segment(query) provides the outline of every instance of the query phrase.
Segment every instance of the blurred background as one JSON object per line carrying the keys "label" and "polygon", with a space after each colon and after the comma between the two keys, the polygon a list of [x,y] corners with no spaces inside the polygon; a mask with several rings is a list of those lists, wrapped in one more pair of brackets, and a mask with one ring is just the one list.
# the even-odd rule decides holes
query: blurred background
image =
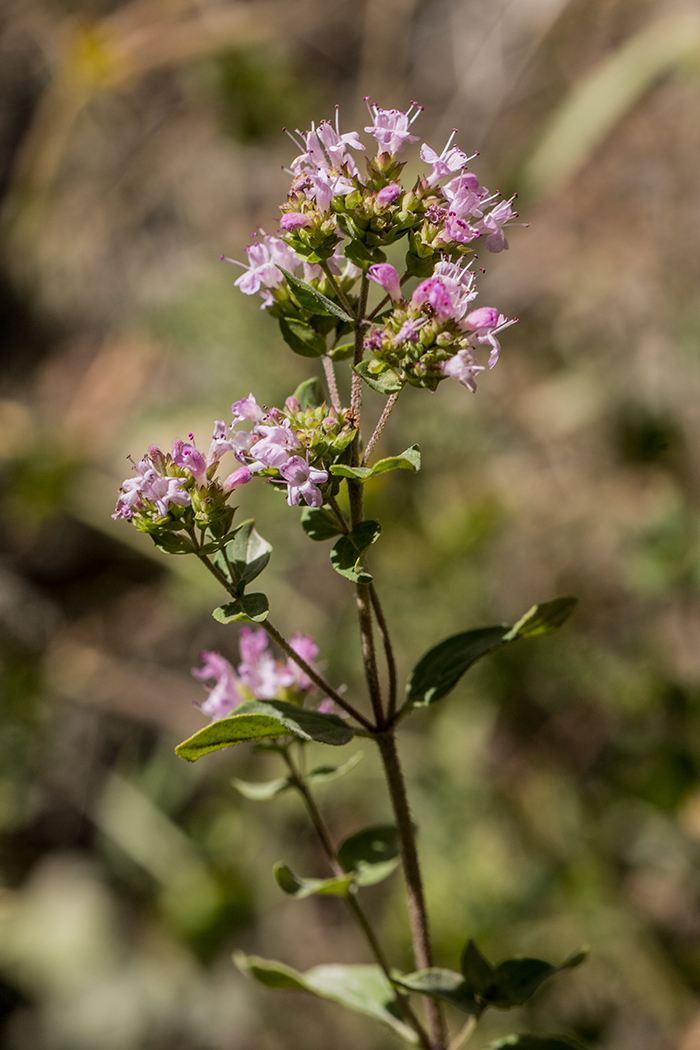
{"label": "blurred background", "polygon": [[[375,481],[368,511],[386,524],[372,558],[406,675],[419,652],[458,629],[516,618],[535,602],[572,592],[581,600],[573,621],[554,638],[521,644],[482,664],[441,706],[414,718],[402,734],[441,965],[453,967],[468,935],[495,961],[517,952],[559,959],[588,942],[592,960],[539,992],[526,1014],[489,1017],[473,1044],[519,1029],[566,1034],[605,1050],[700,1049],[700,6],[669,0],[15,0],[0,6],[0,355],[0,659],[2,687],[0,750],[0,1043],[9,1050],[382,1050],[397,1040],[340,1007],[252,986],[232,967],[231,950],[241,948],[304,968],[326,961],[368,961],[339,901],[284,899],[269,870],[281,858],[301,873],[324,875],[323,863],[295,798],[259,804],[239,798],[230,780],[278,775],[273,759],[240,747],[189,767],[174,756],[173,745],[202,725],[191,668],[204,647],[237,659],[236,631],[211,620],[219,595],[188,560],[164,556],[142,535],[110,518],[128,455],[193,431],[206,442],[212,422],[252,389],[266,404],[280,403],[309,370],[282,345],[273,323],[232,286],[237,273],[219,255],[241,258],[256,224],[274,231],[293,149],[281,130],[330,116],[340,102],[343,130],[365,125],[364,94],[387,108],[418,99],[426,108],[415,130],[439,151],[454,125],[482,183],[518,197],[528,229],[511,229],[510,252],[485,259],[481,301],[521,320],[504,338],[503,358],[474,396],[446,381],[434,395],[409,389],[382,442],[386,454],[420,441],[425,470]],[[307,542],[280,496],[261,486],[240,500],[276,548],[264,582],[279,628],[315,634],[333,682],[361,687],[349,588],[330,568],[325,547]],[[318,794],[338,838],[388,816],[373,756],[361,743],[339,753],[367,752],[356,771]],[[412,967],[397,876],[365,895],[398,965]]]}

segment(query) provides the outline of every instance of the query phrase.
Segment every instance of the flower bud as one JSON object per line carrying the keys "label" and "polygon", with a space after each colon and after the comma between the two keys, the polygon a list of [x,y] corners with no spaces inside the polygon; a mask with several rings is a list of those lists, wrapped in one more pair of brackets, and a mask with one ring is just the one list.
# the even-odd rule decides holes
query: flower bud
{"label": "flower bud", "polygon": [[463,322],[464,326],[473,330],[492,328],[497,326],[499,315],[497,309],[486,307],[482,307],[471,312],[465,317]]}
{"label": "flower bud", "polygon": [[390,264],[382,263],[370,266],[368,270],[368,276],[374,281],[384,288],[394,302],[401,301],[402,297],[399,276],[397,270]]}

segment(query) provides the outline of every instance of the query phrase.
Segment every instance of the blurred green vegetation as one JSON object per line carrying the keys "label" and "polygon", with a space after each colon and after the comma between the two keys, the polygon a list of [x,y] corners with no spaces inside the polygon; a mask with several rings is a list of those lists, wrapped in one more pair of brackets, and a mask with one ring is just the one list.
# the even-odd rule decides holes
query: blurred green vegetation
{"label": "blurred green vegetation", "polygon": [[[439,150],[454,123],[481,179],[493,188],[524,187],[519,209],[530,230],[512,230],[510,253],[483,260],[482,301],[521,318],[504,339],[504,356],[473,398],[455,384],[405,393],[381,443],[387,455],[419,442],[424,470],[385,475],[368,492],[368,513],[386,524],[371,557],[404,677],[422,652],[445,635],[482,623],[512,621],[537,600],[577,593],[580,610],[560,635],[503,650],[477,667],[449,699],[406,724],[402,739],[441,965],[452,966],[469,935],[494,960],[519,952],[557,959],[588,942],[591,961],[543,988],[523,1014],[489,1017],[474,1046],[518,1027],[572,1035],[600,1050],[700,1049],[700,472],[699,237],[700,93],[695,12],[669,0],[396,3],[156,2],[96,3],[9,0],[0,16],[0,183],[4,192],[0,286],[0,537],[0,1042],[10,1050],[282,1050],[394,1046],[394,1037],[330,1005],[252,987],[230,963],[235,947],[304,968],[329,961],[366,961],[365,949],[336,899],[286,900],[270,874],[278,859],[305,874],[325,875],[323,859],[294,797],[258,804],[238,797],[230,780],[275,777],[275,759],[243,748],[188,766],[173,755],[173,745],[201,725],[190,668],[204,647],[236,659],[236,632],[211,620],[220,595],[185,559],[169,558],[110,515],[128,455],[193,431],[201,442],[240,396],[279,404],[308,373],[308,363],[284,350],[273,323],[233,287],[236,272],[218,256],[241,257],[255,224],[274,230],[291,151],[281,125],[306,127],[341,105],[342,130],[364,126],[362,95],[387,105],[424,102],[419,131]],[[279,492],[250,486],[240,505],[275,547],[264,585],[281,628],[315,634],[332,682],[362,689],[352,603],[322,544],[309,544]],[[337,838],[389,817],[374,755],[361,743],[340,753],[366,752],[357,770],[317,794]],[[399,878],[365,894],[398,966],[412,966]],[[382,402],[367,394],[365,412],[377,416]]]}

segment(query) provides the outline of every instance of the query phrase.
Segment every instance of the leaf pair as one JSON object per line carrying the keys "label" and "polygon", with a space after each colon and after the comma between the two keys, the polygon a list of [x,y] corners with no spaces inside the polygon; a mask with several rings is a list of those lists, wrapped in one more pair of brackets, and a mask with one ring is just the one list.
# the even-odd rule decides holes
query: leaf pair
{"label": "leaf pair", "polygon": [[378,538],[381,532],[381,527],[379,523],[371,520],[360,522],[353,531],[341,536],[334,546],[331,552],[331,564],[338,573],[353,582],[362,584],[371,582],[372,576],[362,565],[363,555]]}
{"label": "leaf pair", "polygon": [[365,829],[347,838],[338,850],[337,859],[345,875],[327,879],[301,878],[295,875],[288,866],[278,863],[274,869],[275,878],[284,892],[299,899],[318,894],[326,895],[345,896],[355,887],[374,885],[388,877],[397,867],[400,862],[400,846],[397,828],[392,825],[377,825]]}
{"label": "leaf pair", "polygon": [[[216,567],[225,577],[230,579],[238,596],[233,601],[217,608],[212,614],[217,621],[226,624],[238,621],[262,622],[267,616],[269,608],[267,597],[262,593],[245,594],[245,588],[267,567],[272,549],[271,545],[261,537],[254,527],[254,522],[251,518],[229,534],[230,542],[226,542],[226,537],[216,544],[206,545],[214,548],[217,552],[213,560]],[[209,550],[202,548],[202,553],[209,554]]]}
{"label": "leaf pair", "polygon": [[488,1008],[509,1009],[523,1005],[547,979],[560,971],[578,966],[586,957],[586,950],[577,953],[558,966],[533,958],[520,958],[508,960],[494,968],[470,939],[464,950],[461,961],[461,972],[435,967],[404,976],[399,982],[402,987],[449,1003],[466,1013],[479,1017]]}
{"label": "leaf pair", "polygon": [[314,741],[335,746],[342,746],[352,739],[354,731],[345,721],[337,716],[304,709],[296,705],[277,700],[261,701],[253,700],[240,705],[231,716],[213,722],[177,746],[175,750],[181,758],[192,762],[206,754],[244,742],[290,737],[307,741]]}

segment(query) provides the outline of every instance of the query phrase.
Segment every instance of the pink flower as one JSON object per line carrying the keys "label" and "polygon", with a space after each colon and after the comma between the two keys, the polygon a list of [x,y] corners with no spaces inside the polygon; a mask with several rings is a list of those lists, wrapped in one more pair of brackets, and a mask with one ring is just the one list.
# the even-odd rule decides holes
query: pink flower
{"label": "pink flower", "polygon": [[316,173],[308,176],[310,187],[305,191],[307,196],[315,199],[318,209],[324,212],[329,210],[331,202],[335,197],[348,194],[354,191],[355,187],[349,179],[339,174],[335,174],[324,170],[320,170]]}
{"label": "pink flower", "polygon": [[444,283],[437,278],[434,277],[420,283],[413,293],[411,301],[414,306],[421,308],[425,303],[431,307],[436,317],[441,320],[446,320],[453,316],[453,305]]}
{"label": "pink flower", "polygon": [[160,472],[165,469],[166,459],[162,452],[157,446],[153,446],[135,468],[138,476],[125,479],[120,489],[120,495],[113,515],[114,519],[122,518],[128,520],[132,518],[135,510],[143,510],[143,499],[152,502],[162,517],[167,515],[170,503],[182,506],[190,506],[191,500],[188,492],[180,490],[186,479],[170,477]]}
{"label": "pink flower", "polygon": [[203,455],[194,444],[185,442],[180,439],[174,439],[172,447],[172,454],[173,462],[178,466],[189,470],[198,484],[204,483],[207,479],[207,463]]}
{"label": "pink flower", "polygon": [[286,418],[280,426],[259,426],[256,431],[261,436],[250,448],[250,454],[260,466],[270,468],[279,469],[287,462],[294,451],[300,450],[302,446],[296,435],[290,428],[290,421]]}
{"label": "pink flower", "polygon": [[476,391],[475,375],[484,370],[484,366],[478,364],[472,355],[469,349],[462,349],[453,357],[441,366],[442,374],[456,380],[472,392]]}
{"label": "pink flower", "polygon": [[293,231],[307,226],[310,220],[308,215],[300,212],[291,211],[284,214],[281,219],[280,226],[283,230],[289,231]]}
{"label": "pink flower", "polygon": [[493,253],[498,253],[509,248],[503,228],[509,224],[509,220],[518,217],[511,207],[513,198],[507,201],[502,201],[493,208],[477,225],[481,232],[488,234],[485,244],[488,250]]}
{"label": "pink flower", "polygon": [[497,362],[500,354],[500,343],[496,335],[517,322],[518,318],[508,319],[503,315],[499,314],[495,325],[485,325],[479,328],[477,332],[477,342],[486,345],[490,345],[491,349],[488,364],[490,368],[493,368]]}
{"label": "pink flower", "polygon": [[391,265],[387,263],[371,265],[368,270],[368,276],[382,287],[389,295],[394,302],[402,301],[402,296],[399,276],[397,270]]}
{"label": "pink flower", "polygon": [[473,311],[466,316],[463,321],[463,327],[474,330],[495,328],[498,323],[499,315],[496,309],[488,307],[482,307]]}
{"label": "pink flower", "polygon": [[376,199],[377,203],[382,207],[387,207],[396,201],[401,196],[401,187],[399,183],[395,182],[389,184],[381,189],[377,194]]}
{"label": "pink flower", "polygon": [[[320,652],[313,638],[297,632],[289,641],[290,646],[297,654],[315,669],[314,661]],[[305,691],[311,688],[313,683],[303,670],[290,658],[287,658],[287,669],[293,677],[295,688],[300,691]]]}
{"label": "pink flower", "polygon": [[233,450],[233,443],[231,440],[231,435],[232,428],[228,428],[224,421],[216,420],[207,458],[207,463],[210,467],[213,463],[218,463],[222,456],[227,452]]}
{"label": "pink flower", "polygon": [[443,187],[443,192],[450,205],[449,210],[462,219],[473,216],[480,218],[483,214],[483,205],[489,195],[489,191],[479,183],[475,175],[468,172],[462,172],[458,177],[452,180]]}
{"label": "pink flower", "polygon": [[264,629],[242,628],[239,637],[241,661],[238,667],[238,674],[245,685],[257,699],[274,699],[282,689],[287,688],[293,684],[294,678],[285,665],[278,665],[268,649],[268,640]]}
{"label": "pink flower", "polygon": [[246,484],[251,480],[254,475],[253,471],[246,466],[242,466],[229,474],[223,483],[223,492],[228,493],[241,485]]}
{"label": "pink flower", "polygon": [[238,689],[239,683],[231,664],[217,652],[203,651],[200,655],[205,665],[201,668],[193,668],[191,672],[194,677],[203,681],[214,679],[216,685],[208,690],[209,694],[206,700],[198,705],[203,713],[216,720],[226,717],[244,701]]}
{"label": "pink flower", "polygon": [[346,166],[352,175],[357,175],[357,168],[351,155],[347,153],[346,147],[364,151],[365,147],[361,142],[356,131],[342,135],[339,131],[339,107],[336,106],[335,128],[329,121],[322,121],[318,127],[312,124],[312,130],[305,133],[297,132],[298,138],[287,132],[294,144],[303,151],[291,164],[293,174],[297,175],[306,170],[321,171],[336,170]]}
{"label": "pink flower", "polygon": [[254,396],[251,392],[248,397],[240,400],[232,404],[231,409],[235,421],[244,419],[259,423],[264,419],[264,412],[258,405]]}
{"label": "pink flower", "polygon": [[460,218],[454,213],[449,211],[444,219],[444,231],[436,239],[435,244],[449,244],[450,242],[461,243],[468,243],[480,236],[479,230],[474,227],[469,225],[465,220]]}
{"label": "pink flower", "polygon": [[288,485],[288,505],[297,506],[302,496],[307,505],[318,508],[323,505],[323,496],[318,485],[328,482],[328,472],[310,467],[308,461],[299,456],[293,456],[278,469],[280,473]]}
{"label": "pink flower", "polygon": [[291,247],[280,239],[266,234],[261,230],[261,240],[245,248],[249,261],[244,273],[233,283],[245,294],[253,295],[263,287],[268,290],[281,283],[284,279],[278,265],[292,272],[300,261]]}
{"label": "pink flower", "polygon": [[433,274],[434,278],[438,278],[447,290],[453,307],[453,317],[459,322],[464,315],[468,306],[478,294],[474,286],[475,276],[470,270],[471,262],[461,265],[442,258],[436,265]]}
{"label": "pink flower", "polygon": [[476,154],[469,158],[457,147],[451,145],[457,130],[454,129],[440,156],[425,143],[421,146],[420,155],[422,160],[432,165],[432,169],[426,180],[431,187],[437,186],[442,179],[464,167]]}
{"label": "pink flower", "polygon": [[417,103],[412,103],[408,111],[404,112],[396,110],[385,110],[375,105],[370,105],[368,96],[366,100],[373,124],[364,128],[367,133],[371,133],[377,140],[379,147],[379,153],[386,152],[393,155],[402,152],[407,144],[418,142],[418,137],[410,134],[409,128],[421,112],[423,107],[417,107],[416,112],[411,116],[413,108]]}
{"label": "pink flower", "polygon": [[191,499],[188,493],[181,491],[181,487],[184,483],[184,479],[158,475],[142,487],[142,495],[155,504],[159,512],[163,517],[167,515],[170,503],[184,507],[191,505]]}

